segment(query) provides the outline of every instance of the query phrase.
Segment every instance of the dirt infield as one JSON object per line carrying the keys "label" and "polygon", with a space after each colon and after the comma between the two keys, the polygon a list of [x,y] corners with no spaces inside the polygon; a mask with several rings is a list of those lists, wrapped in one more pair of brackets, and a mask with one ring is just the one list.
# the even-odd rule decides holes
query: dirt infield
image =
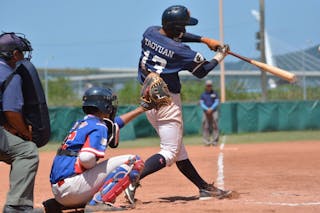
{"label": "dirt infield", "polygon": [[[186,146],[191,160],[202,176],[209,181],[216,181],[217,176],[224,177],[223,182],[225,188],[238,191],[240,195],[239,199],[227,200],[219,200],[215,199],[204,201],[198,201],[198,190],[185,178],[180,174],[175,166],[163,170],[146,178],[142,182],[142,186],[137,192],[138,203],[135,209],[128,211],[133,213],[138,212],[151,212],[155,213],[172,212],[286,212],[320,212],[320,141],[307,141],[303,142],[250,144],[230,145],[227,142],[221,151],[221,147]],[[54,152],[40,152],[40,165],[36,181],[35,192],[35,206],[41,206],[41,201],[52,197],[48,177]],[[109,156],[131,153],[141,155],[144,159],[159,150],[155,148],[123,149],[108,150]],[[0,179],[1,184],[0,193],[0,208],[2,209],[8,187],[8,179],[9,167],[1,162],[0,167],[1,174]],[[124,200],[122,194],[117,203],[122,204]],[[220,162],[218,167],[218,156],[220,156]]]}

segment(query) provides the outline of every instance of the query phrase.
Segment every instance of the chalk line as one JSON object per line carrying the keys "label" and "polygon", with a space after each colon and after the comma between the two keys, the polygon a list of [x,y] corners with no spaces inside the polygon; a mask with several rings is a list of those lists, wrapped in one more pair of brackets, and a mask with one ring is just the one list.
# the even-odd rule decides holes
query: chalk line
{"label": "chalk line", "polygon": [[267,202],[251,201],[247,201],[247,203],[250,203],[264,205],[281,206],[287,206],[291,207],[302,206],[311,206],[320,205],[320,202],[310,202],[294,203],[278,202]]}
{"label": "chalk line", "polygon": [[218,187],[223,190],[224,190],[224,161],[223,163],[224,156],[223,151],[226,141],[226,137],[225,134],[222,138],[222,143],[220,145],[220,152],[218,158],[217,164],[218,168],[217,174],[217,178],[216,182],[217,186]]}

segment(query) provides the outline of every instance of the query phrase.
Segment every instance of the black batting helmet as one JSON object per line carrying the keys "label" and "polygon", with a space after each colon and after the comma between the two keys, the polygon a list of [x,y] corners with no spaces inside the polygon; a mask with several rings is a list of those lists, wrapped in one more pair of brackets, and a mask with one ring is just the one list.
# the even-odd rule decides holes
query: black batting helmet
{"label": "black batting helmet", "polygon": [[110,115],[111,116],[109,118],[113,121],[117,111],[117,95],[113,94],[112,90],[108,88],[96,87],[92,87],[85,91],[83,98],[83,101],[82,108],[85,114],[90,114],[90,108],[94,107],[95,108],[102,112]]}
{"label": "black batting helmet", "polygon": [[10,32],[11,33],[4,33],[0,35],[0,57],[6,59],[4,60],[9,60],[12,58],[14,49],[15,50],[18,50],[24,53],[24,52],[28,52],[28,54],[27,59],[30,60],[31,58],[31,53],[33,49],[32,50],[31,44],[25,37],[23,34]]}
{"label": "black batting helmet", "polygon": [[189,10],[185,7],[181,5],[176,5],[168,7],[163,13],[162,16],[162,26],[165,32],[171,37],[176,38],[182,36],[180,35],[186,32],[185,27],[185,26],[190,25],[196,25],[198,22],[198,20],[190,16],[190,14]]}

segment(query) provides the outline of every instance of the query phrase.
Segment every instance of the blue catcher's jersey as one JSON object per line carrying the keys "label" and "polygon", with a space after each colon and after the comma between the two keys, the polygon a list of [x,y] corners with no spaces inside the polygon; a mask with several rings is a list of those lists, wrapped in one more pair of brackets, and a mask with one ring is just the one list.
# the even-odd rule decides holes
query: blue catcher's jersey
{"label": "blue catcher's jersey", "polygon": [[[62,147],[63,150],[67,150],[72,151],[78,153],[82,151],[90,152],[95,154],[97,158],[103,158],[104,156],[107,145],[107,139],[108,137],[107,128],[104,122],[100,119],[92,115],[87,115],[81,120],[77,121],[70,131]],[[50,181],[52,184],[71,176],[75,174],[83,173],[81,166],[77,161],[77,156],[56,155],[54,159],[51,171],[50,177]]]}
{"label": "blue catcher's jersey", "polygon": [[183,43],[174,41],[174,40],[163,35],[159,31],[161,28],[157,26],[152,26],[147,29],[143,35],[143,38],[141,42],[142,47],[141,58],[140,56],[138,75],[138,79],[140,83],[143,83],[145,76],[146,71],[155,72],[159,73],[168,86],[169,90],[174,93],[180,93],[181,87],[180,80],[178,74],[179,71],[186,70],[193,72],[197,67],[205,62],[204,57],[200,53],[193,51],[190,47]]}

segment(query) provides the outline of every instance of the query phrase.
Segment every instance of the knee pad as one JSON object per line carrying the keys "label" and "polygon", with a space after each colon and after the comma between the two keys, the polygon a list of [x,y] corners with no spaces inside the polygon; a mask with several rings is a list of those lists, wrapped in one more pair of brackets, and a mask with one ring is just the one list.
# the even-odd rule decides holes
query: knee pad
{"label": "knee pad", "polygon": [[136,170],[140,172],[143,170],[144,166],[144,162],[137,154],[135,157],[135,161],[133,163],[133,170]]}
{"label": "knee pad", "polygon": [[116,197],[125,189],[129,186],[130,182],[130,180],[128,174],[131,170],[130,166],[126,165],[128,164],[124,164],[118,167],[107,176],[103,185],[102,186],[89,203],[89,205],[94,205],[97,203],[101,203],[108,202],[112,203],[115,202]]}
{"label": "knee pad", "polygon": [[130,182],[134,184],[138,182],[140,177],[140,175],[142,171],[144,168],[144,161],[137,155],[133,158],[129,159],[127,163],[129,165],[133,168],[132,169],[129,173],[129,176]]}
{"label": "knee pad", "polygon": [[144,167],[144,163],[139,156],[135,156],[135,157],[130,159],[122,165],[118,167],[114,170],[107,176],[103,185],[99,190],[94,196],[92,200],[89,203],[89,205],[94,205],[97,203],[109,202],[111,203],[115,202],[116,197],[130,185],[130,183],[135,183],[139,181],[141,171]]}

